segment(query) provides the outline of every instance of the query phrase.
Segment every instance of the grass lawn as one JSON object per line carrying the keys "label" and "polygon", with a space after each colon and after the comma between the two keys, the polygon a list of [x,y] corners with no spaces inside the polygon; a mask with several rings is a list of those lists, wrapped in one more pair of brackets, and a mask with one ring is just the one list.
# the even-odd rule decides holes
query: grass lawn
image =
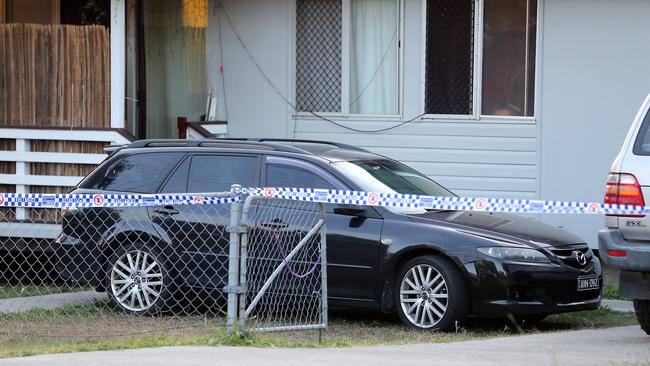
{"label": "grass lawn", "polygon": [[551,316],[531,329],[520,329],[505,321],[488,321],[474,320],[450,333],[423,332],[410,329],[402,325],[395,316],[371,313],[339,312],[331,311],[329,328],[323,332],[320,343],[318,331],[246,334],[242,336],[227,337],[222,326],[217,325],[221,318],[181,317],[127,317],[93,305],[87,306],[69,306],[54,310],[36,310],[19,315],[0,314],[0,357],[21,356],[48,353],[103,350],[180,345],[247,345],[265,347],[342,347],[362,345],[421,343],[438,343],[544,332],[610,327],[636,324],[635,315],[615,312],[605,309]]}
{"label": "grass lawn", "polygon": [[631,301],[631,299],[621,296],[617,288],[609,286],[607,286],[603,288],[603,292],[602,296],[604,299],[621,300],[626,300]]}

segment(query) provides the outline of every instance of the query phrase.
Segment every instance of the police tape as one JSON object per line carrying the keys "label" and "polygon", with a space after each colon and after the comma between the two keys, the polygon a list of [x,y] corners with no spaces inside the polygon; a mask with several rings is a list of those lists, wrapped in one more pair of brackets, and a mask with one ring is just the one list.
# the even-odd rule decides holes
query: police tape
{"label": "police tape", "polygon": [[88,193],[78,194],[47,194],[31,193],[27,194],[17,193],[0,193],[0,207],[56,208],[73,207],[127,207],[172,205],[227,204],[235,203],[240,201],[240,197],[236,195],[223,197],[224,196],[212,196],[208,194],[92,194]]}
{"label": "police tape", "polygon": [[534,200],[524,199],[452,197],[373,192],[333,190],[306,188],[289,188],[267,187],[265,188],[246,188],[232,189],[233,193],[293,200],[327,203],[390,207],[463,211],[522,213],[586,214],[646,215],[650,214],[650,207],[587,202]]}
{"label": "police tape", "polygon": [[0,207],[62,208],[67,207],[128,207],[174,205],[207,205],[230,204],[241,201],[241,195],[259,196],[282,199],[325,203],[440,210],[522,213],[587,214],[632,215],[650,215],[650,207],[573,201],[554,201],[499,198],[480,198],[433,196],[375,192],[332,190],[304,188],[266,187],[264,188],[232,188],[232,196],[201,194],[96,194],[86,193],[78,194],[0,193]]}

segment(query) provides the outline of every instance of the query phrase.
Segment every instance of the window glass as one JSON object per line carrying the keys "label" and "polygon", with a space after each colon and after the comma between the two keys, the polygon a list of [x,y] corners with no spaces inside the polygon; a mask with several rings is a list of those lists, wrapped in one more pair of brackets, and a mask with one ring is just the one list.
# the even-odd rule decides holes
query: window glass
{"label": "window glass", "polygon": [[274,187],[288,187],[307,188],[330,189],[337,189],[330,182],[312,172],[296,167],[286,165],[274,164],[267,164],[267,186]]}
{"label": "window glass", "polygon": [[327,112],[341,112],[342,64],[342,0],[296,0],[296,108],[300,111]]}
{"label": "window glass", "polygon": [[249,156],[203,155],[193,157],[191,162],[188,185],[188,192],[217,192],[230,191],[232,184],[239,184],[245,187],[257,186],[258,157]]}
{"label": "window glass", "polygon": [[535,65],[537,0],[485,0],[484,7],[482,91],[482,115],[533,116],[534,106]]}
{"label": "window glass", "polygon": [[187,158],[176,169],[161,189],[161,193],[180,193],[187,192],[188,177],[190,164],[191,159]]}
{"label": "window glass", "polygon": [[452,1],[426,0],[426,54],[425,69],[426,73],[425,88],[425,113],[430,114],[466,115],[472,114],[473,91],[474,27],[474,0],[456,0]]}
{"label": "window glass", "polygon": [[[53,8],[53,0],[5,0],[5,11],[6,23],[24,23],[47,24],[51,24],[56,23],[55,13],[60,9]],[[0,6],[3,4],[0,0]]]}
{"label": "window glass", "polygon": [[450,191],[430,179],[426,176],[411,168],[394,160],[381,159],[379,160],[355,161],[345,161],[334,163],[333,166],[363,190],[374,192],[409,194],[439,196],[455,196]]}
{"label": "window glass", "polygon": [[398,43],[399,39],[398,26],[398,0],[351,0],[350,5],[350,69],[349,112],[355,114],[375,114],[394,115],[398,114]]}
{"label": "window glass", "polygon": [[153,193],[157,189],[169,172],[184,154],[182,153],[149,153],[128,156],[112,164],[108,165],[98,178],[98,182],[93,188],[102,190],[126,192],[145,193]]}
{"label": "window glass", "polygon": [[648,111],[641,126],[637,136],[633,150],[634,154],[641,155],[650,155],[650,111]]}

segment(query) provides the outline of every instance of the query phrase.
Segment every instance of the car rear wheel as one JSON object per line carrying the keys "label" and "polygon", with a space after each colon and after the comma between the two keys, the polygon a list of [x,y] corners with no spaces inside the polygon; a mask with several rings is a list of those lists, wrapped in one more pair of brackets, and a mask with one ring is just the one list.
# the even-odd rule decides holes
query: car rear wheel
{"label": "car rear wheel", "polygon": [[168,308],[171,299],[170,282],[170,275],[164,259],[158,252],[146,245],[131,245],[118,249],[113,255],[109,263],[108,276],[108,286],[107,290],[109,297],[114,304],[123,311],[130,314],[145,315],[158,313]]}
{"label": "car rear wheel", "polygon": [[438,256],[429,255],[417,257],[409,261],[403,266],[398,274],[396,283],[397,289],[395,293],[398,314],[402,322],[412,327],[423,330],[451,330],[455,328],[456,322],[461,321],[467,312],[468,302],[467,290],[461,275],[455,265],[448,260]]}
{"label": "car rear wheel", "polygon": [[637,319],[642,329],[646,334],[650,335],[650,300],[646,300],[634,299],[633,302]]}

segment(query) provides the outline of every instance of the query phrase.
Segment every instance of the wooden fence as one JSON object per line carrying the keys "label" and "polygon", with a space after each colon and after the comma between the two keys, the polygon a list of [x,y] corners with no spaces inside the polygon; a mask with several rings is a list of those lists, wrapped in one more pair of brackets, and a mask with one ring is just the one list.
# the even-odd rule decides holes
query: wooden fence
{"label": "wooden fence", "polygon": [[29,24],[0,24],[0,125],[25,126],[41,126],[103,128],[110,127],[110,102],[109,37],[108,30],[102,26],[43,25]]}

